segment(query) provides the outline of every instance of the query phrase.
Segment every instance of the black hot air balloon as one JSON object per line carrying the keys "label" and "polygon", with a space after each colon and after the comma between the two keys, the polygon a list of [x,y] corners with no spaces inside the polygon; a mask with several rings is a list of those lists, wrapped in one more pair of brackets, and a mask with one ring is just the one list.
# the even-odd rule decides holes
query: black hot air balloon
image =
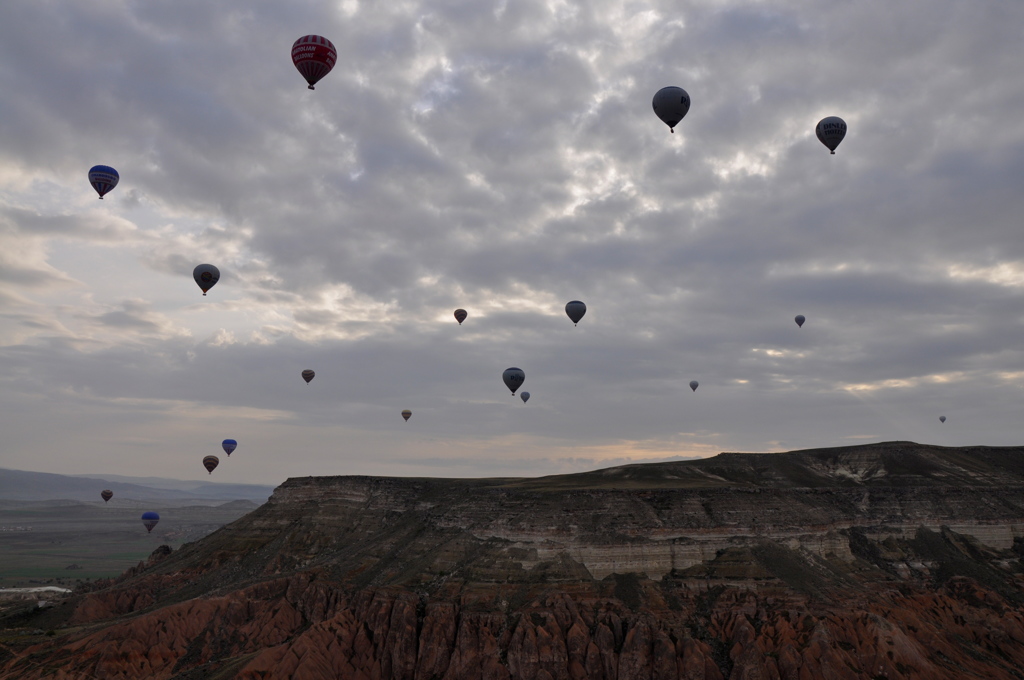
{"label": "black hot air balloon", "polygon": [[194,279],[203,292],[203,295],[206,296],[208,290],[212,288],[219,281],[220,275],[219,269],[215,266],[210,264],[200,264],[195,267],[193,273]]}
{"label": "black hot air balloon", "polygon": [[806,319],[803,315],[797,315],[794,320],[798,326],[798,327],[802,327]]}
{"label": "black hot air balloon", "polygon": [[113,496],[113,492],[110,490],[103,490],[100,495],[103,500],[107,503]]}
{"label": "black hot air balloon", "polygon": [[582,301],[574,300],[567,303],[565,307],[565,312],[575,325],[582,319],[586,312],[586,306]]}
{"label": "black hot air balloon", "polygon": [[515,367],[510,367],[505,370],[502,375],[502,379],[513,395],[525,381],[525,374],[522,369]]}
{"label": "black hot air balloon", "polygon": [[307,384],[311,382],[311,381],[315,376],[315,371],[307,369],[302,371],[301,375]]}
{"label": "black hot air balloon", "polygon": [[406,409],[401,412],[401,415],[407,423],[412,414],[411,410]]}
{"label": "black hot air balloon", "polygon": [[459,308],[454,311],[454,316],[460,325],[465,321],[468,316],[466,310]]}
{"label": "black hot air balloon", "polygon": [[212,474],[212,471],[218,466],[219,462],[219,458],[212,455],[208,455],[203,458],[203,466],[207,469],[209,474]]}

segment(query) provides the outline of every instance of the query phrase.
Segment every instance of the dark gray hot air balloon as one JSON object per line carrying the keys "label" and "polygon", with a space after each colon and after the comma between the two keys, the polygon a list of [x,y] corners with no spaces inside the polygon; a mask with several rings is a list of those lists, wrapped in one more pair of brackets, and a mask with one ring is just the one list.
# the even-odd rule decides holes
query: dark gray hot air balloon
{"label": "dark gray hot air balloon", "polygon": [[302,371],[301,375],[307,384],[311,382],[311,381],[315,376],[315,371],[307,369]]}
{"label": "dark gray hot air balloon", "polygon": [[582,301],[574,300],[567,303],[565,307],[565,312],[575,325],[582,319],[586,312],[586,306]]}
{"label": "dark gray hot air balloon", "polygon": [[460,308],[455,310],[454,315],[460,326],[464,322],[468,316],[466,310]]}
{"label": "dark gray hot air balloon", "polygon": [[193,275],[196,282],[203,292],[204,297],[208,290],[212,288],[218,281],[220,277],[219,269],[215,266],[210,264],[200,264],[194,268]]}
{"label": "dark gray hot air balloon", "polygon": [[530,399],[530,392],[526,391],[524,391],[520,394],[521,400],[522,400],[524,404]]}
{"label": "dark gray hot air balloon", "polygon": [[505,370],[502,375],[503,381],[510,390],[513,396],[525,380],[525,374],[522,369],[515,367],[510,367]]}
{"label": "dark gray hot air balloon", "polygon": [[113,494],[113,492],[109,490],[103,490],[100,495],[102,499],[106,502],[107,502],[112,498]]}
{"label": "dark gray hot air balloon", "polygon": [[203,458],[203,466],[207,469],[209,474],[212,474],[212,472],[219,464],[219,458],[212,455],[208,455]]}
{"label": "dark gray hot air balloon", "polygon": [[695,392],[699,385],[698,381],[694,380],[689,382],[689,385],[694,392]]}
{"label": "dark gray hot air balloon", "polygon": [[847,131],[847,124],[840,118],[836,116],[830,116],[820,120],[816,127],[816,134],[821,143],[830,149],[831,154],[834,155],[837,147],[843,140]]}
{"label": "dark gray hot air balloon", "polygon": [[940,416],[939,419],[941,423],[944,423],[946,421],[946,417],[944,416]]}
{"label": "dark gray hot air balloon", "polygon": [[795,317],[795,321],[798,326],[798,327],[802,327],[806,319],[803,315],[798,315]]}
{"label": "dark gray hot air balloon", "polygon": [[411,410],[406,409],[401,412],[401,415],[407,423],[412,414]]}
{"label": "dark gray hot air balloon", "polygon": [[669,86],[661,89],[653,96],[652,106],[657,116],[670,127],[670,131],[674,133],[674,128],[686,115],[690,107],[690,98],[687,92],[679,87]]}

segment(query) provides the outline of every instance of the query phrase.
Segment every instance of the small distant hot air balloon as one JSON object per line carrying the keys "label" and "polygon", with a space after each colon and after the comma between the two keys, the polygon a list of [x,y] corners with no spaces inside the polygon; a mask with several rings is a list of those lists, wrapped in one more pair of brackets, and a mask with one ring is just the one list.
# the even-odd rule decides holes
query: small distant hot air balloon
{"label": "small distant hot air balloon", "polygon": [[156,526],[160,518],[157,512],[147,511],[141,517],[142,523],[146,527],[148,534]]}
{"label": "small distant hot air balloon", "polygon": [[411,410],[406,409],[401,412],[401,415],[407,423],[412,414]]}
{"label": "small distant hot air balloon", "polygon": [[794,320],[798,326],[798,327],[802,327],[806,319],[803,315],[797,315]]}
{"label": "small distant hot air balloon", "polygon": [[526,391],[525,391],[520,394],[520,396],[524,404],[530,399],[530,392]]}
{"label": "small distant hot air balloon", "polygon": [[220,275],[219,269],[215,266],[210,264],[200,264],[194,268],[193,275],[196,282],[203,292],[203,295],[206,296],[208,290],[212,288],[219,281]]}
{"label": "small distant hot air balloon", "polygon": [[694,380],[689,382],[689,386],[691,387],[691,390],[695,392],[699,385],[698,381]]}
{"label": "small distant hot air balloon", "polygon": [[515,367],[510,367],[505,370],[502,375],[503,381],[510,390],[513,395],[523,383],[525,380],[525,374],[522,369]]}
{"label": "small distant hot air balloon", "polygon": [[308,385],[315,376],[315,371],[307,369],[301,372],[301,376]]}
{"label": "small distant hot air balloon", "polygon": [[586,312],[586,306],[582,301],[574,300],[567,303],[565,307],[565,312],[575,325],[582,319]]}
{"label": "small distant hot air balloon", "polygon": [[237,445],[237,441],[233,439],[225,439],[222,443],[222,447],[225,452],[228,456],[236,449]]}
{"label": "small distant hot air balloon", "polygon": [[946,421],[946,417],[944,416],[940,416],[939,419],[941,423],[944,423]]}
{"label": "small distant hot air balloon", "polygon": [[204,467],[208,470],[208,473],[212,474],[212,471],[217,467],[219,463],[219,458],[212,455],[208,455],[203,458],[203,463]]}
{"label": "small distant hot air balloon", "polygon": [[103,165],[96,165],[90,169],[88,175],[90,183],[99,195],[99,199],[103,199],[104,195],[113,189],[119,183],[119,174],[114,168]]}
{"label": "small distant hot air balloon", "polygon": [[460,326],[464,322],[468,316],[466,310],[459,308],[454,311],[454,315]]}
{"label": "small distant hot air balloon", "polygon": [[298,39],[293,44],[291,53],[293,64],[308,83],[308,89],[315,90],[315,84],[332,70],[337,60],[337,52],[330,40],[318,35],[307,35]]}
{"label": "small distant hot air balloon", "polygon": [[843,140],[847,131],[847,124],[840,118],[836,116],[830,116],[820,120],[815,129],[818,140],[829,149],[833,156],[837,147]]}
{"label": "small distant hot air balloon", "polygon": [[110,490],[103,490],[100,495],[103,500],[107,503],[113,496],[113,492]]}
{"label": "small distant hot air balloon", "polygon": [[660,89],[654,96],[652,103],[654,111],[658,117],[670,127],[670,131],[674,133],[674,128],[686,115],[690,107],[690,98],[687,92],[680,87],[671,86]]}

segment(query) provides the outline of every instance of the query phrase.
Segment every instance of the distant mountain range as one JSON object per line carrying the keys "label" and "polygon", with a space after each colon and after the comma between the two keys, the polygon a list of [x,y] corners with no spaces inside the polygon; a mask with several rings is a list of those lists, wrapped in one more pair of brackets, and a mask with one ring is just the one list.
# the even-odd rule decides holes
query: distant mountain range
{"label": "distant mountain range", "polygon": [[65,475],[25,471],[0,468],[0,500],[25,501],[47,501],[68,500],[93,502],[101,500],[99,494],[104,488],[113,491],[115,501],[179,501],[185,503],[218,500],[223,501],[248,500],[262,505],[273,492],[274,486],[264,485],[213,483],[150,477],[137,478],[118,475]]}

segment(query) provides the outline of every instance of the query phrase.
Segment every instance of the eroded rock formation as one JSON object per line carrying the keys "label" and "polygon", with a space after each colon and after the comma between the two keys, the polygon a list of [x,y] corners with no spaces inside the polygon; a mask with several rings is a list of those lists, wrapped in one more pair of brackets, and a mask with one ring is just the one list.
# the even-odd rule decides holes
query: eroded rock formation
{"label": "eroded rock formation", "polygon": [[[7,621],[0,653],[0,678],[399,678],[413,680],[480,678],[630,680],[634,679],[1021,678],[1024,656],[1024,449],[943,449],[907,443],[784,454],[727,454],[704,461],[641,466],[535,480],[430,480],[345,477],[288,480],[264,506],[229,526],[170,555],[164,551],[112,582],[100,584],[55,607]],[[14,634],[55,627],[54,637]]]}

